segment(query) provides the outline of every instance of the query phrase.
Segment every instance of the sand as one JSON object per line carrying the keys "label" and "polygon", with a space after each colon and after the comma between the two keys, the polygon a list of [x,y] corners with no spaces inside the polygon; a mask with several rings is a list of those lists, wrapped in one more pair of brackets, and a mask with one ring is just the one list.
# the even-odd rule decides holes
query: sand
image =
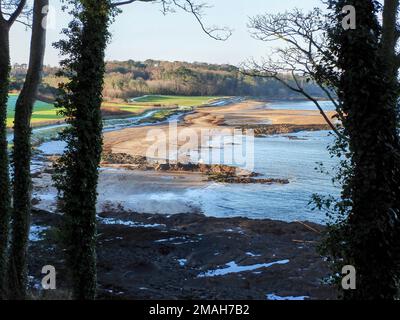
{"label": "sand", "polygon": [[[131,155],[149,156],[149,148],[170,150],[171,146],[180,150],[184,144],[187,147],[182,152],[178,152],[178,158],[182,161],[188,161],[188,155],[192,152],[199,152],[204,148],[209,148],[208,141],[208,137],[201,138],[201,133],[208,131],[213,136],[224,134],[231,135],[234,129],[244,125],[265,125],[272,124],[277,125],[282,124],[305,125],[322,125],[326,122],[318,111],[290,110],[271,110],[266,103],[253,100],[248,100],[223,107],[198,107],[194,113],[185,116],[182,122],[177,125],[177,136],[183,138],[180,140],[172,139],[171,128],[169,125],[146,126],[130,128],[118,131],[106,133],[104,136],[104,146],[106,151],[114,153],[125,153]],[[162,153],[156,153],[152,152],[150,157],[158,160],[165,159]],[[199,138],[189,140],[189,135],[194,135]],[[329,117],[333,116],[335,112],[327,112]]]}

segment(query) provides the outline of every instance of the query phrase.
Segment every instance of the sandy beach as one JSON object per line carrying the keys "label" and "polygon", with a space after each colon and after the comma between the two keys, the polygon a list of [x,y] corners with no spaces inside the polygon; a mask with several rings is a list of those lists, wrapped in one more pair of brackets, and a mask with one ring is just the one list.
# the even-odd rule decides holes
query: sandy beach
{"label": "sandy beach", "polygon": [[[213,134],[220,135],[222,130],[227,135],[231,134],[235,128],[251,125],[295,125],[325,126],[326,122],[318,111],[290,110],[276,110],[268,109],[268,103],[252,100],[248,100],[223,107],[198,107],[195,112],[185,116],[182,122],[177,125],[177,135],[186,137],[188,129],[199,137],[201,137],[201,130],[207,130]],[[145,126],[130,128],[118,131],[105,133],[104,138],[104,148],[107,152],[118,153],[124,153],[135,156],[146,156],[149,149],[154,143],[154,136],[157,140],[156,143],[160,146],[165,146],[170,147],[169,125],[164,124],[155,126]],[[178,149],[185,145],[185,152],[178,155],[180,161],[187,161],[187,154],[191,151],[195,151],[199,152],[201,148],[209,148],[205,140],[185,139],[178,140],[177,145]],[[333,116],[335,112],[326,112],[329,117]],[[160,156],[158,160],[164,160]]]}

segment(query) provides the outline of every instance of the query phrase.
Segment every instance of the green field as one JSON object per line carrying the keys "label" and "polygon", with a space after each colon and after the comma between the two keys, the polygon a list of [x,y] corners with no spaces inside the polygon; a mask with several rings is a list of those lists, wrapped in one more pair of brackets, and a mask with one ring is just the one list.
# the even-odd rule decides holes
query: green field
{"label": "green field", "polygon": [[[119,110],[123,112],[131,113],[133,115],[142,113],[152,107],[161,107],[159,106],[172,107],[177,106],[184,107],[199,106],[210,102],[219,98],[220,97],[196,96],[170,96],[152,95],[137,98],[128,103],[122,103],[104,102],[103,105],[104,110]],[[38,126],[53,123],[62,119],[62,116],[57,115],[57,111],[53,104],[37,101],[34,107],[34,111],[32,117],[32,126]],[[15,105],[18,95],[14,94],[10,94],[8,103],[7,126],[11,128],[13,126]],[[155,119],[159,117],[163,119],[172,111],[165,110],[165,112],[161,112],[155,115]],[[113,116],[117,118],[122,116],[117,114]]]}
{"label": "green field", "polygon": [[153,95],[149,95],[147,96],[140,97],[132,99],[131,103],[138,103],[146,105],[152,105],[173,106],[177,105],[180,106],[197,106],[205,104],[222,97],[202,96],[175,96]]}
{"label": "green field", "polygon": [[[56,114],[56,110],[53,105],[45,102],[37,101],[34,106],[34,111],[32,117],[32,125],[38,125],[42,123],[50,123],[61,119],[62,117]],[[10,95],[9,97],[7,111],[7,127],[12,127],[13,126],[15,106],[16,101],[18,96],[16,95]]]}

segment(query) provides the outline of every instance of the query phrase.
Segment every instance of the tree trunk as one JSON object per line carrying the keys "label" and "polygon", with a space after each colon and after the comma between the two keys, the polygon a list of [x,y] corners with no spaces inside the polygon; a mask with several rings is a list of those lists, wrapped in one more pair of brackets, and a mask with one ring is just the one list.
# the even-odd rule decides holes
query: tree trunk
{"label": "tree trunk", "polygon": [[42,24],[45,20],[46,15],[44,7],[48,6],[49,0],[35,0],[34,4],[29,66],[25,82],[16,104],[14,132],[13,163],[14,172],[13,181],[13,199],[14,199],[12,215],[12,235],[11,242],[9,271],[10,293],[12,298],[21,299],[25,298],[27,285],[27,248],[30,224],[31,206],[31,177],[30,172],[31,150],[31,130],[30,125],[34,102],[35,104],[37,92],[41,79],[46,42],[46,30]]}
{"label": "tree trunk", "polygon": [[397,42],[399,38],[399,33],[397,29],[397,20],[399,5],[399,0],[384,0],[383,16],[382,33],[381,50],[382,56],[385,57],[386,62],[388,65],[388,71],[390,76],[397,77],[399,63],[396,52],[396,48]]}
{"label": "tree trunk", "polygon": [[[400,264],[400,144],[397,128],[396,102],[398,95],[396,79],[392,76],[393,68],[386,63],[389,57],[381,55],[380,31],[375,4],[370,0],[338,1],[337,12],[341,12],[344,3],[355,6],[357,13],[357,29],[345,31],[340,25],[334,42],[337,47],[338,65],[342,72],[339,91],[339,96],[343,104],[343,111],[346,115],[343,124],[349,136],[352,159],[353,171],[349,181],[351,190],[352,209],[348,221],[348,237],[344,240],[347,253],[344,263],[355,266],[357,273],[357,289],[345,291],[345,297],[352,299],[394,299],[398,293],[398,279]],[[388,43],[392,43],[392,36],[388,33],[385,45],[389,53],[395,48],[389,48]]]}
{"label": "tree trunk", "polygon": [[71,126],[64,131],[63,135],[68,144],[66,152],[60,160],[57,169],[56,180],[60,195],[65,222],[64,232],[67,260],[71,272],[73,283],[73,294],[75,299],[95,299],[97,286],[96,257],[97,224],[96,211],[98,172],[102,149],[102,122],[101,111],[102,95],[105,67],[104,57],[108,36],[108,27],[111,13],[110,0],[88,0],[83,2],[74,18],[82,24],[82,29],[78,32],[71,34],[68,44],[63,47],[63,51],[71,57],[66,67],[68,75],[75,74],[67,85],[67,90],[61,94],[58,100]]}
{"label": "tree trunk", "polygon": [[3,20],[0,24],[0,299],[4,296],[5,282],[5,273],[7,266],[7,249],[9,233],[10,194],[9,171],[8,142],[7,144],[7,108],[9,85],[10,64],[9,41],[9,27]]}

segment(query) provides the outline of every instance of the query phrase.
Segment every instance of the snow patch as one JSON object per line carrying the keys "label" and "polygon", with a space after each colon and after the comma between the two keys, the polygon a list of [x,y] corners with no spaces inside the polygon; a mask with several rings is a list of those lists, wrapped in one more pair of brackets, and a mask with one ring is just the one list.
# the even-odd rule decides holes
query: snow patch
{"label": "snow patch", "polygon": [[252,257],[260,257],[263,255],[259,254],[255,254],[251,252],[246,252],[246,255]]}
{"label": "snow patch", "polygon": [[234,233],[245,234],[244,230],[243,230],[239,227],[234,229],[230,228],[226,229],[223,231],[229,233]]}
{"label": "snow patch", "polygon": [[180,266],[183,267],[187,264],[187,259],[179,259],[177,260]]}
{"label": "snow patch", "polygon": [[273,293],[266,295],[267,300],[277,300],[281,301],[286,300],[303,300],[311,298],[308,296],[288,296],[282,297],[284,296],[279,296]]}
{"label": "snow patch", "polygon": [[188,237],[182,236],[184,237],[175,237],[164,239],[156,240],[155,243],[159,243],[170,242],[174,245],[178,245],[190,243],[195,243],[200,241],[202,239],[200,238],[196,240],[192,240],[187,238]]}
{"label": "snow patch", "polygon": [[256,270],[262,268],[267,268],[277,264],[281,265],[289,263],[289,260],[281,260],[277,261],[263,264],[258,264],[245,266],[241,266],[237,265],[234,261],[227,263],[227,267],[222,269],[210,270],[197,276],[199,278],[204,277],[208,277],[223,276],[228,274],[237,273]]}

